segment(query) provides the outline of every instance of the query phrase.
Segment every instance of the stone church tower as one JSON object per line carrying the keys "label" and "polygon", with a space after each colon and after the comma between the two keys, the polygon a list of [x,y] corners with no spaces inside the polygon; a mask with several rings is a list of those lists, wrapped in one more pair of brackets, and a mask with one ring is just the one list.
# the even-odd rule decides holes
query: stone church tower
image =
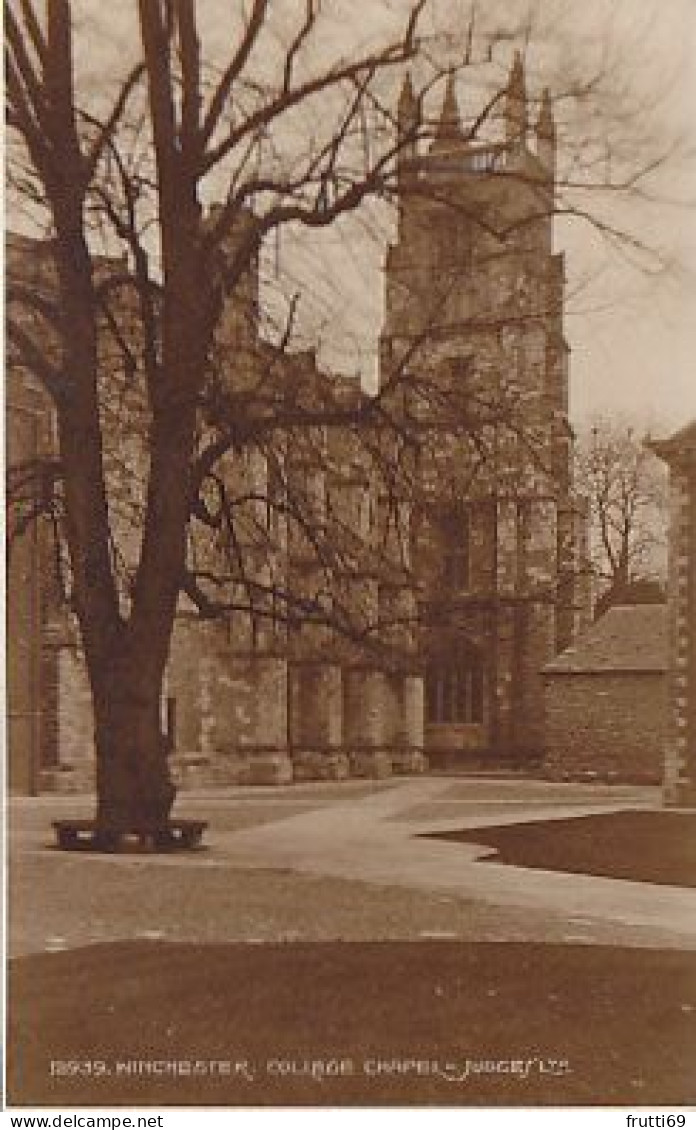
{"label": "stone church tower", "polygon": [[[498,138],[486,143],[462,122],[453,75],[449,78],[439,120],[428,131],[408,77],[399,102],[399,125],[404,143],[399,170],[400,203],[397,238],[386,259],[386,316],[381,341],[380,385],[384,397],[399,389],[405,424],[418,420],[417,482],[419,498],[413,514],[414,557],[420,572],[421,642],[426,678],[426,750],[431,762],[518,760],[543,750],[541,666],[570,643],[588,613],[583,511],[572,495],[572,432],[568,422],[568,347],[563,333],[564,261],[553,249],[556,132],[548,91],[538,101],[532,126],[522,58],[516,54],[504,95]],[[427,148],[413,139],[427,136]]]}
{"label": "stone church tower", "polygon": [[[380,397],[390,426],[288,425],[271,453],[253,446],[220,464],[227,484],[245,503],[235,511],[237,549],[245,560],[231,580],[237,607],[233,617],[202,622],[183,598],[177,616],[162,710],[174,771],[182,785],[252,783],[410,773],[441,763],[486,768],[543,754],[541,667],[572,642],[588,611],[583,511],[574,498],[571,477],[572,433],[568,423],[568,350],[563,333],[564,267],[551,242],[555,183],[555,129],[550,98],[543,94],[531,118],[522,60],[516,56],[502,102],[498,138],[484,143],[463,124],[451,76],[437,122],[427,131],[409,79],[401,93],[398,233],[386,261],[386,316],[381,341]],[[31,679],[31,702],[15,694],[13,782],[19,790],[88,788],[93,782],[92,719],[85,667],[74,625],[66,616],[48,633],[32,596],[39,574],[17,558],[23,576],[12,578],[22,628],[34,642],[16,657],[16,682]],[[261,337],[258,322],[258,277],[255,269],[220,325],[217,343],[221,389],[238,394],[277,386],[310,416],[316,405],[374,421],[382,418],[360,385],[321,371],[313,354],[280,352]],[[105,472],[125,513],[113,525],[124,561],[137,543],[128,505],[146,469],[140,399],[129,383],[129,427],[106,439]],[[255,617],[248,602],[248,579],[271,600],[286,591],[289,614],[267,602]],[[197,530],[196,560],[218,566],[214,544]],[[36,244],[18,245],[15,268],[39,259]],[[99,270],[123,270],[122,264],[104,260]],[[30,732],[20,719],[43,715]],[[327,621],[306,611],[329,608]]]}

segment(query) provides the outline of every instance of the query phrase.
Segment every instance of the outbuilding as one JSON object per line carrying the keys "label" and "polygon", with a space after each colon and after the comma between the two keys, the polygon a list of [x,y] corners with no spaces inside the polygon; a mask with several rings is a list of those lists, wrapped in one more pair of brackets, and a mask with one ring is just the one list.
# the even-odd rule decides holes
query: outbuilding
{"label": "outbuilding", "polygon": [[658,783],[662,780],[664,749],[668,725],[668,616],[665,604],[615,605],[599,618],[575,643],[543,667],[544,686],[546,766],[550,776],[557,779],[590,779],[639,783]]}

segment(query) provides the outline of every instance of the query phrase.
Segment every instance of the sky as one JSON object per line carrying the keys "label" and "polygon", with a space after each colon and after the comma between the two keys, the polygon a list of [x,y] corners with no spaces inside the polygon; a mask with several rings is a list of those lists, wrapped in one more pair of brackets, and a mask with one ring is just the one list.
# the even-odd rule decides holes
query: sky
{"label": "sky", "polygon": [[[650,160],[654,153],[666,158],[644,183],[646,197],[597,195],[592,190],[572,197],[579,208],[610,223],[627,238],[610,247],[589,222],[577,218],[555,221],[555,249],[565,253],[567,277],[566,336],[571,348],[571,421],[581,428],[601,417],[618,417],[652,434],[667,434],[696,417],[696,117],[696,0],[587,0],[581,5],[565,5],[562,0],[544,0],[545,16],[555,4],[559,18],[543,48],[528,45],[530,95],[538,98],[542,82],[556,82],[562,91],[574,66],[579,79],[591,71],[598,51],[607,51],[608,87],[616,90],[614,138],[617,152],[624,149],[628,168]],[[300,283],[311,279],[313,318],[308,319],[321,344],[320,355],[328,365],[350,372],[360,369],[368,385],[375,366],[375,343],[383,318],[383,247],[389,231],[369,214],[356,223],[331,232],[303,250],[284,237],[280,249],[281,269]],[[562,174],[572,167],[571,135],[583,130],[592,135],[592,121],[569,120],[564,124],[568,151],[559,158]],[[482,94],[479,76],[472,71],[473,89],[467,93],[465,76],[457,91],[464,111]],[[607,113],[600,97],[582,113]],[[497,0],[502,11],[512,10],[512,0]],[[628,121],[621,118],[626,105],[634,109]],[[644,245],[645,251],[634,251],[632,241]],[[454,8],[440,3],[441,14]]]}
{"label": "sky", "polygon": [[[660,255],[661,271],[655,272],[655,258],[629,254],[628,246],[612,252],[588,225],[556,221],[555,248],[566,252],[568,284],[566,335],[571,347],[571,420],[579,424],[601,415],[621,415],[654,432],[667,432],[696,417],[696,107],[696,0],[488,0],[480,5],[478,33],[506,25],[523,10],[534,9],[534,33],[526,47],[532,92],[538,97],[541,82],[562,85],[602,55],[611,85],[638,108],[628,123],[616,122],[629,139],[632,159],[677,139],[677,150],[649,182],[652,201],[600,200],[601,215]],[[383,315],[383,261],[389,225],[369,213],[349,227],[343,226],[300,250],[285,236],[272,254],[288,288],[296,282],[306,285],[305,323],[319,340],[320,356],[326,363],[369,382],[374,372],[377,339]],[[100,0],[75,0],[79,48],[80,88],[91,92],[102,89],[135,58],[134,0],[107,6]],[[339,55],[355,42],[367,42],[390,29],[403,13],[408,0],[322,0],[323,35],[316,51]],[[205,53],[212,60],[234,41],[233,21],[242,9],[226,0],[199,0]],[[455,59],[471,0],[431,0],[433,14],[428,30],[449,33]],[[280,22],[289,21],[299,0],[276,0],[272,5]],[[472,72],[472,88],[459,90],[463,105],[480,94],[478,73]],[[512,45],[504,44],[498,55],[498,77],[509,63]],[[592,121],[567,122],[567,134],[584,129],[592,136]],[[264,54],[267,67],[274,54],[272,42]]]}
{"label": "sky", "polygon": [[[696,149],[696,3],[692,0],[664,0],[644,49],[666,92],[660,116],[666,141],[671,136],[679,140],[684,155],[666,163],[663,174],[655,178],[655,202],[642,208],[624,208],[628,227],[665,255],[666,270],[656,276],[628,267],[619,270],[615,263],[576,303],[570,300],[565,329],[572,348],[572,382],[571,415],[578,423],[598,414],[621,413],[658,432],[677,427],[696,417]],[[585,268],[582,243],[576,233],[557,232],[558,245],[566,234],[570,289]],[[651,8],[650,0],[633,0],[625,7],[629,16]],[[601,271],[606,266],[600,252],[593,265]]]}

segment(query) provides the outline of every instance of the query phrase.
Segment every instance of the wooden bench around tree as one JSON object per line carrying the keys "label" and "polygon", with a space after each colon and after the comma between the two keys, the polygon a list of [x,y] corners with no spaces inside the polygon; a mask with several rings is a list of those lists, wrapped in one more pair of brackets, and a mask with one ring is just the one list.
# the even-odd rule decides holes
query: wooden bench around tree
{"label": "wooden bench around tree", "polygon": [[89,819],[53,820],[58,847],[65,850],[82,850],[91,849],[116,851],[127,842],[135,840],[141,847],[162,850],[189,849],[199,845],[204,831],[207,827],[207,822],[187,819],[171,819],[165,829],[152,832],[136,828],[128,829],[121,833],[108,834],[97,830],[96,821]]}

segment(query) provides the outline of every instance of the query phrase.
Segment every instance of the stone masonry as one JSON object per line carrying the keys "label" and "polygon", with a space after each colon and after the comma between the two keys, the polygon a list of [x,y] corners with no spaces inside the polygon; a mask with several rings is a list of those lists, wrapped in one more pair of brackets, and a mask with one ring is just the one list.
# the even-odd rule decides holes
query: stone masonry
{"label": "stone masonry", "polygon": [[675,805],[694,805],[696,801],[696,420],[667,440],[650,443],[651,448],[668,464],[670,476],[669,581],[670,640],[669,734],[665,746],[664,789],[666,802]]}
{"label": "stone masonry", "polygon": [[[533,127],[521,58],[516,55],[492,140],[470,139],[460,117],[454,80],[449,80],[440,115],[428,131],[407,77],[398,106],[398,126],[405,140],[398,170],[400,197],[397,235],[385,258],[386,316],[380,343],[379,397],[397,428],[360,435],[353,429],[315,425],[287,429],[271,454],[254,449],[225,459],[219,471],[247,502],[238,512],[238,550],[244,557],[244,572],[233,578],[242,604],[229,619],[200,623],[189,600],[181,601],[161,709],[179,785],[253,783],[421,772],[430,763],[495,765],[541,758],[544,744],[542,666],[583,627],[589,606],[585,567],[585,514],[572,486],[572,431],[568,422],[568,350],[563,331],[564,267],[551,242],[555,179],[555,129],[549,95],[541,95]],[[341,407],[359,414],[368,396],[356,382],[320,372],[312,353],[278,354],[260,338],[256,266],[220,326],[218,346],[222,396],[247,396],[273,373],[296,409]],[[74,629],[67,623],[49,640],[57,748],[54,763],[44,763],[43,787],[80,788],[93,772],[89,695]],[[136,426],[128,450],[107,443],[107,474],[118,477],[126,457],[133,466],[116,494],[125,516],[116,537],[127,562],[139,542],[125,515],[142,503],[143,455]],[[269,603],[245,610],[243,598],[251,583],[286,600],[277,618]],[[202,535],[197,559],[214,567],[220,546]],[[330,553],[317,555],[315,531],[331,530]],[[312,516],[312,529],[298,517],[297,498]],[[375,460],[395,471],[377,474]],[[427,148],[414,139],[431,135]]]}

